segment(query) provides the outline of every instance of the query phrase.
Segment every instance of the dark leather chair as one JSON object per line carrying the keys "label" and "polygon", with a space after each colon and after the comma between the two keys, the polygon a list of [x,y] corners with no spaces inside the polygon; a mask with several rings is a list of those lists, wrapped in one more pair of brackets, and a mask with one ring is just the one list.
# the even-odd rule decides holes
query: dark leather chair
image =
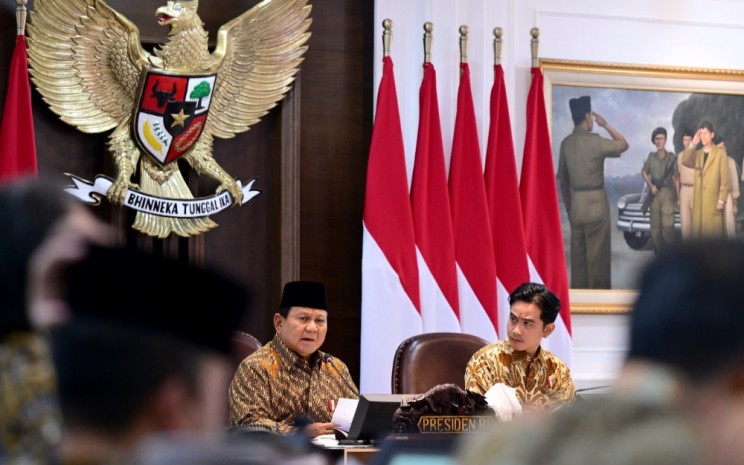
{"label": "dark leather chair", "polygon": [[234,367],[237,368],[244,359],[263,346],[263,344],[255,337],[245,332],[239,331],[234,331],[231,337],[233,356]]}
{"label": "dark leather chair", "polygon": [[486,340],[474,335],[458,333],[427,333],[408,338],[401,343],[395,353],[392,376],[392,393],[397,394],[404,394],[423,393],[437,385],[447,383],[453,383],[464,388],[464,376],[467,363],[476,351],[488,344]]}

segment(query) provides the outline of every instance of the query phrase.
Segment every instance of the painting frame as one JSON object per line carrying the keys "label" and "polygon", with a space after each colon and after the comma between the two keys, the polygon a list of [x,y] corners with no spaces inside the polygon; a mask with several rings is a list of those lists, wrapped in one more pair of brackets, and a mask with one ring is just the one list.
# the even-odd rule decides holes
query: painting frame
{"label": "painting frame", "polygon": [[[553,134],[553,86],[591,87],[598,88],[651,91],[663,91],[744,96],[744,70],[721,69],[628,64],[543,58],[538,62],[544,77],[544,91],[546,106],[546,112],[552,140],[556,137],[563,138],[566,134]],[[629,312],[637,296],[637,291],[632,289],[575,289],[570,289],[571,311],[575,314],[620,314]],[[617,228],[613,222],[612,229]],[[611,209],[616,207],[610,203]]]}

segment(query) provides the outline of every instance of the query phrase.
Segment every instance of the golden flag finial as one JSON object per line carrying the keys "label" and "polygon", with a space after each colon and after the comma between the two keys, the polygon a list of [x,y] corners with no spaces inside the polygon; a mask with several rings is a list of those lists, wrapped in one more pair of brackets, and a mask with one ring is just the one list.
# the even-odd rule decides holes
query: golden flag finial
{"label": "golden flag finial", "polygon": [[432,42],[433,38],[432,34],[433,30],[433,22],[426,22],[423,27],[424,31],[423,39],[424,51],[424,63],[431,63],[431,58]]}
{"label": "golden flag finial", "polygon": [[467,63],[468,39],[468,28],[465,24],[459,27],[460,37],[460,63]]}
{"label": "golden flag finial", "polygon": [[494,41],[493,39],[494,61],[494,65],[501,65],[502,39],[503,31],[501,27],[497,27],[493,29]]}
{"label": "golden flag finial", "polygon": [[390,56],[390,52],[392,36],[392,30],[393,22],[390,18],[383,20],[382,24],[383,28],[383,38],[382,36],[383,44],[383,56],[386,57]]}
{"label": "golden flag finial", "polygon": [[539,62],[538,53],[539,40],[538,38],[540,33],[539,28],[534,27],[530,30],[531,40],[531,49],[532,63],[532,67],[538,67]]}
{"label": "golden flag finial", "polygon": [[27,0],[16,0],[16,15],[17,31],[17,35],[25,35],[25,30],[27,15],[27,7],[26,9]]}

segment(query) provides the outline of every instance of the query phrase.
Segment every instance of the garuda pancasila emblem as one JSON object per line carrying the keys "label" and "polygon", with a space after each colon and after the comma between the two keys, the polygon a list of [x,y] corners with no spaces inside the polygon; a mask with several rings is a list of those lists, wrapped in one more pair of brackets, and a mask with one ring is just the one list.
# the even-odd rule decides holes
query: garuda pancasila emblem
{"label": "garuda pancasila emblem", "polygon": [[[259,192],[251,190],[252,180],[245,188],[215,161],[212,150],[214,138],[229,138],[247,130],[280,101],[289,90],[307,49],[310,8],[306,0],[265,0],[221,27],[218,32],[216,49],[209,53],[208,36],[197,13],[198,0],[169,1],[155,12],[159,24],[170,28],[168,40],[151,54],[142,48],[137,26],[101,0],[35,0],[29,27],[29,58],[32,80],[50,107],[62,120],[86,133],[97,133],[114,129],[107,142],[117,168],[115,179],[97,175],[94,185],[72,176],[75,186],[67,190],[92,203],[99,202],[93,194],[105,194],[112,203],[125,205],[138,210],[133,227],[146,234],[164,238],[172,232],[182,236],[198,234],[217,226],[208,216],[233,204],[240,205]],[[214,178],[220,184],[214,197],[194,199],[178,168],[177,159],[183,159],[198,173]],[[139,185],[131,181],[134,175],[139,175]]]}

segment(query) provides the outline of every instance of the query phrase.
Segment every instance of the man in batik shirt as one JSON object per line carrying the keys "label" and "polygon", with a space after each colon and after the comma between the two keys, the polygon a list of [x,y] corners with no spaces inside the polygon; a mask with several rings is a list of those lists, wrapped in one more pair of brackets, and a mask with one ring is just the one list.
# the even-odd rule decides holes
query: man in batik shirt
{"label": "man in batik shirt", "polygon": [[344,363],[318,350],[326,338],[328,317],[325,286],[319,282],[297,281],[285,284],[279,311],[274,316],[275,336],[269,343],[246,358],[240,365],[234,377],[229,390],[230,408],[230,424],[240,429],[268,431],[279,434],[290,434],[296,432],[300,426],[305,426],[305,433],[312,437],[333,432],[332,415],[335,404],[341,398],[358,398],[358,391]]}
{"label": "man in batik shirt", "polygon": [[484,394],[495,384],[501,383],[516,389],[517,396],[524,409],[544,409],[551,410],[574,399],[575,388],[568,368],[564,362],[541,346],[541,339],[549,336],[555,328],[555,321],[560,309],[560,301],[556,295],[541,284],[525,283],[520,286],[509,296],[510,310],[506,339],[489,345],[476,352],[467,364],[465,376],[465,389]]}

